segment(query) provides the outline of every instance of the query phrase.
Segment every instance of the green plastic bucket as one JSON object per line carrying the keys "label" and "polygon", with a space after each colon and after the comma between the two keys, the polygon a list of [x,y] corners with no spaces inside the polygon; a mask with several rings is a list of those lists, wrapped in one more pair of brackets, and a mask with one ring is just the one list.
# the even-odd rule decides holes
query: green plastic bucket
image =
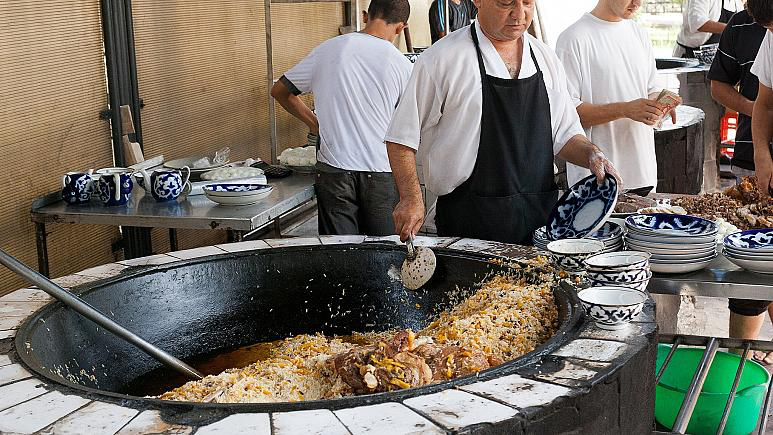
{"label": "green plastic bucket", "polygon": [[[718,351],[709,371],[687,429],[687,434],[714,435],[718,427],[741,359],[739,355]],[[671,429],[704,351],[704,348],[684,348],[680,347],[675,352],[665,372],[656,388],[655,418],[659,424]],[[751,360],[747,360],[724,431],[724,435],[746,435],[755,430],[770,376],[763,366]],[[671,345],[659,344],[656,368],[657,374],[671,348]]]}

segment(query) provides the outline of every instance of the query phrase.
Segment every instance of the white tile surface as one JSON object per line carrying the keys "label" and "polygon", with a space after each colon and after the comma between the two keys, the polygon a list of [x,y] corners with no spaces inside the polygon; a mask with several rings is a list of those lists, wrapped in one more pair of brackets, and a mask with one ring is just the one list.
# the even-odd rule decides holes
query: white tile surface
{"label": "white tile surface", "polygon": [[97,278],[110,278],[119,274],[129,266],[123,264],[113,263],[109,263],[103,265],[84,270],[77,273],[79,275],[87,276]]}
{"label": "white tile surface", "polygon": [[26,302],[0,302],[0,318],[7,317],[26,317],[33,313],[43,306],[47,304],[47,302],[35,301],[30,301]]}
{"label": "white tile surface", "polygon": [[16,330],[0,330],[0,339],[11,338],[15,337]]}
{"label": "white tile surface", "polygon": [[117,435],[126,435],[165,434],[169,434],[182,435],[191,433],[194,429],[188,426],[171,424],[163,421],[158,411],[144,411],[132,420],[118,432]]}
{"label": "white tile surface", "polygon": [[136,258],[128,260],[124,260],[117,262],[120,264],[128,267],[145,266],[159,265],[166,264],[178,261],[178,259],[174,257],[164,254],[157,254],[144,257]]}
{"label": "white tile surface", "polygon": [[505,249],[507,245],[503,243],[464,238],[450,245],[449,248],[459,250],[474,252],[481,252],[485,251],[494,253]]}
{"label": "white tile surface", "polygon": [[203,435],[212,435],[216,434],[233,435],[241,434],[264,435],[271,435],[271,431],[269,415],[262,413],[246,413],[242,414],[233,414],[219,421],[200,428],[196,432],[196,434]]}
{"label": "white tile surface", "polygon": [[103,402],[94,402],[69,415],[41,433],[45,434],[66,435],[72,434],[107,435],[114,434],[140,412],[137,410]]}
{"label": "white tile surface", "polygon": [[213,255],[223,254],[225,251],[216,246],[206,246],[197,248],[173,252],[169,252],[168,255],[179,259],[190,259]]}
{"label": "white tile surface", "polygon": [[398,235],[392,235],[388,236],[381,236],[383,237],[370,236],[366,237],[365,241],[368,242],[386,242],[401,243]]}
{"label": "white tile surface", "polygon": [[73,274],[53,279],[54,282],[61,287],[68,288],[89,283],[98,280],[98,278],[83,275]]}
{"label": "white tile surface", "polygon": [[48,392],[46,389],[42,387],[44,383],[37,379],[32,378],[13,383],[0,387],[0,411],[16,405],[28,400],[42,395]]}
{"label": "white tile surface", "polygon": [[321,244],[320,240],[316,237],[305,237],[303,238],[296,238],[274,239],[266,239],[265,242],[269,244],[273,248],[285,247],[296,246],[319,245]]}
{"label": "white tile surface", "polygon": [[272,415],[274,430],[274,435],[350,435],[347,430],[334,414],[329,410],[321,409],[319,410],[311,410],[291,412],[273,413]]}
{"label": "white tile surface", "polygon": [[49,302],[53,300],[53,297],[52,297],[42,290],[33,288],[26,288],[17,290],[9,294],[0,297],[0,302],[16,302],[39,301]]}
{"label": "white tile surface", "polygon": [[4,317],[0,316],[0,330],[4,331],[7,330],[13,330],[17,329],[24,321],[28,316],[10,316]]}
{"label": "white tile surface", "polygon": [[370,435],[424,434],[445,434],[445,432],[428,420],[403,405],[396,403],[385,403],[333,411],[353,435],[365,434]]}
{"label": "white tile surface", "polygon": [[446,390],[438,393],[406,399],[403,403],[407,406],[420,411],[435,421],[450,429],[459,429],[473,424],[484,423],[494,423],[506,420],[516,415],[518,411],[510,407],[459,390]]}
{"label": "white tile surface", "polygon": [[7,355],[0,355],[0,366],[3,366],[11,364],[11,360],[9,356]]}
{"label": "white tile surface", "polygon": [[517,375],[510,375],[488,381],[471,384],[460,387],[462,390],[475,393],[501,401],[518,408],[524,408],[532,406],[539,406],[548,404],[559,397],[567,395],[573,391],[570,388],[523,378]]}
{"label": "white tile surface", "polygon": [[11,364],[0,367],[0,385],[4,385],[12,382],[31,377],[32,375],[25,369],[21,365],[17,364]]}
{"label": "white tile surface", "polygon": [[438,237],[416,236],[414,240],[414,246],[437,247],[445,247],[449,246],[460,239],[457,237]]}
{"label": "white tile surface", "polygon": [[603,361],[610,362],[623,353],[628,346],[624,343],[611,341],[607,341],[587,339],[575,339],[562,347],[557,351],[553,353],[554,355],[578,358],[594,361]]}
{"label": "white tile surface", "polygon": [[249,241],[239,242],[216,245],[215,246],[227,252],[237,252],[253,250],[258,249],[266,249],[271,247],[264,241],[262,240],[253,240]]}
{"label": "white tile surface", "polygon": [[557,371],[553,371],[552,367],[548,370],[542,370],[538,364],[535,368],[538,372],[532,376],[540,379],[568,386],[575,386],[591,380],[597,376],[599,371],[606,369],[611,363],[579,360],[561,359],[561,366]]}
{"label": "white tile surface", "polygon": [[365,239],[365,236],[357,235],[343,235],[339,236],[320,236],[319,239],[323,245],[346,244],[356,244],[363,243]]}
{"label": "white tile surface", "polygon": [[55,391],[43,395],[0,412],[0,433],[10,432],[27,434],[36,432],[46,427],[90,402],[90,400],[74,395],[64,395]]}

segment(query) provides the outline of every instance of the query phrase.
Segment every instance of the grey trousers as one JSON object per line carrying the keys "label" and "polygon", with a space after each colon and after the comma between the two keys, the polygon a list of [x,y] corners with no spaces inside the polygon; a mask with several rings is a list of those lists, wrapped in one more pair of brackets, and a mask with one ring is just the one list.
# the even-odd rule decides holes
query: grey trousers
{"label": "grey trousers", "polygon": [[328,171],[318,171],[316,175],[315,190],[318,208],[318,227],[320,235],[350,235],[354,234],[378,236],[387,236],[395,233],[392,212],[399,199],[392,173],[347,171],[337,169]]}

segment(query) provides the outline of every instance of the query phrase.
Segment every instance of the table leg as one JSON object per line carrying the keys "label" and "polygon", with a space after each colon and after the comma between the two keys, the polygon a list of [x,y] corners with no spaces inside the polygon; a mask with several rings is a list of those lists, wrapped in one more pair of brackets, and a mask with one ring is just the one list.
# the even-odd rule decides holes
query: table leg
{"label": "table leg", "polygon": [[150,234],[150,228],[142,227],[135,227],[123,226],[122,230],[124,241],[124,253],[125,259],[132,259],[152,255],[152,246]]}
{"label": "table leg", "polygon": [[169,238],[170,248],[172,252],[177,251],[179,250],[177,232],[175,228],[170,228],[169,231]]}
{"label": "table leg", "polygon": [[47,237],[45,227],[45,223],[39,222],[35,222],[36,230],[36,239],[38,262],[38,269],[40,273],[46,277],[50,277],[49,266],[49,262],[47,248]]}
{"label": "table leg", "polygon": [[244,232],[243,231],[233,230],[227,230],[227,243],[231,243],[244,241],[243,240],[244,236]]}

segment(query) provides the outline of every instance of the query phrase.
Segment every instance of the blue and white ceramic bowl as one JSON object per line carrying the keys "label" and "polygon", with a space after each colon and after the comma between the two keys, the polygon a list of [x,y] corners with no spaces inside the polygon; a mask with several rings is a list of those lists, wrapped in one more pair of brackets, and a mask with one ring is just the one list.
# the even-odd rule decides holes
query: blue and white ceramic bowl
{"label": "blue and white ceramic bowl", "polygon": [[592,256],[586,259],[585,263],[588,270],[593,271],[613,272],[646,269],[648,266],[651,255],[647,252],[629,251],[619,251],[621,252],[604,253]]}
{"label": "blue and white ceramic bowl", "polygon": [[719,228],[716,223],[702,218],[686,215],[660,214],[650,214],[644,215],[639,214],[626,217],[626,225],[629,231],[629,238],[631,231],[640,233],[644,235],[660,236],[691,237],[712,236],[717,234]]}
{"label": "blue and white ceramic bowl", "polygon": [[758,229],[734,233],[726,236],[723,243],[725,248],[736,251],[743,252],[747,252],[751,254],[762,253],[769,253],[773,254],[773,229]]}
{"label": "blue and white ceramic bowl", "polygon": [[86,204],[90,202],[91,197],[95,190],[94,181],[92,174],[84,172],[69,172],[63,176],[62,185],[62,197],[64,201],[70,204]]}
{"label": "blue and white ceramic bowl", "polygon": [[584,260],[590,256],[599,253],[603,251],[605,247],[603,243],[597,240],[583,239],[564,239],[550,242],[547,246],[554,264],[558,268],[570,273],[581,273],[585,271],[585,265]]}
{"label": "blue and white ceramic bowl", "polygon": [[216,196],[228,196],[233,197],[253,195],[257,193],[271,191],[273,186],[268,185],[256,184],[234,183],[216,183],[214,184],[208,184],[203,187],[205,194]]}
{"label": "blue and white ceramic bowl", "polygon": [[642,310],[648,296],[643,292],[629,287],[617,286],[589,287],[578,292],[578,296],[587,315],[592,318],[599,328],[613,330],[621,329],[637,317]]}
{"label": "blue and white ceramic bowl", "polygon": [[[591,287],[598,287],[619,286],[631,288],[644,292],[645,292],[649,284],[650,278],[646,278],[646,279],[638,281],[626,283],[620,283],[612,281],[609,281],[590,279]],[[651,272],[650,275],[651,278]]]}
{"label": "blue and white ceramic bowl", "polygon": [[603,184],[599,186],[594,175],[584,178],[565,192],[554,207],[549,216],[546,232],[548,240],[556,240],[571,238],[582,238],[600,229],[612,213],[617,200],[618,189],[617,182],[611,175],[607,175]]}
{"label": "blue and white ceramic bowl", "polygon": [[605,271],[587,270],[587,275],[589,279],[615,284],[623,284],[647,280],[652,276],[648,266],[643,268],[618,271]]}

